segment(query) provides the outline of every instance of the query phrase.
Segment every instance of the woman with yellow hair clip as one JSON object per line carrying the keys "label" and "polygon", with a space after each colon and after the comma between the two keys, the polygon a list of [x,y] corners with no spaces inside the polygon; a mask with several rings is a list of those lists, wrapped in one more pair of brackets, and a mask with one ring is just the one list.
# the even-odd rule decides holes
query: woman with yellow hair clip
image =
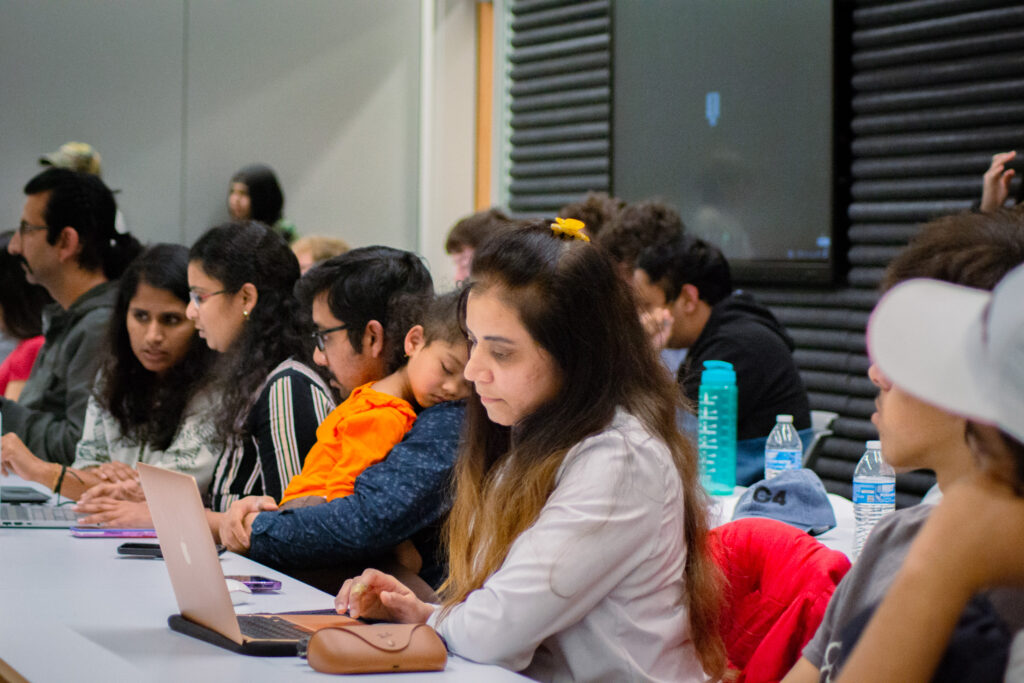
{"label": "woman with yellow hair clip", "polygon": [[719,608],[717,571],[706,548],[707,498],[698,483],[696,449],[678,432],[674,417],[680,394],[644,336],[629,285],[618,278],[609,255],[588,240],[579,220],[531,223],[485,243],[474,256],[471,281],[464,293],[462,318],[472,351],[464,375],[475,386],[467,408],[466,431],[457,467],[455,501],[445,530],[450,576],[441,589],[442,605],[423,603],[393,577],[371,569],[344,584],[335,601],[338,612],[408,623],[424,622],[436,627],[452,652],[476,661],[498,664],[541,680],[702,681],[722,675],[726,659],[716,625]]}

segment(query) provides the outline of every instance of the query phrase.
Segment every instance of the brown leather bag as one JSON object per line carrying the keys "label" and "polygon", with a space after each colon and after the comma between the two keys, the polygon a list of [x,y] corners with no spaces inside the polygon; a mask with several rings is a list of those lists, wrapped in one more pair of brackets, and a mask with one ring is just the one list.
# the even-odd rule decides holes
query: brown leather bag
{"label": "brown leather bag", "polygon": [[446,647],[433,628],[424,624],[356,624],[338,627],[320,629],[310,638],[307,651],[307,658],[311,667],[319,672],[345,674],[411,671],[439,671],[445,668],[447,657]]}

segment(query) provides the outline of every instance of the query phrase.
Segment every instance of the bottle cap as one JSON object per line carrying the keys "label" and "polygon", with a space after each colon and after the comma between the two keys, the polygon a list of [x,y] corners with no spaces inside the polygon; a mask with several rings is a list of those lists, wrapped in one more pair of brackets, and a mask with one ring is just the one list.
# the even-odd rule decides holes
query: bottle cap
{"label": "bottle cap", "polygon": [[880,440],[870,440],[866,442],[865,448],[868,450],[881,450],[881,444]]}
{"label": "bottle cap", "polygon": [[777,423],[793,423],[793,416],[788,414],[778,414],[777,417]]}
{"label": "bottle cap", "polygon": [[736,384],[736,375],[732,364],[725,361],[711,360],[703,361],[704,369],[701,375],[701,382],[709,384]]}

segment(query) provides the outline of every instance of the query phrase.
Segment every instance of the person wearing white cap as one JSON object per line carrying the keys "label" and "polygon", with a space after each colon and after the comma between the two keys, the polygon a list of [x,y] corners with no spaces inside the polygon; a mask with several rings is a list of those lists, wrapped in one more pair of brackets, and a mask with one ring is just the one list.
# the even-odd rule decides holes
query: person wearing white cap
{"label": "person wearing white cap", "polygon": [[[70,141],[63,144],[56,150],[40,157],[39,164],[45,167],[63,168],[102,177],[102,159],[98,151],[91,144],[75,141]],[[119,206],[115,216],[115,229],[117,233],[128,233],[124,216]],[[112,190],[116,194],[120,190]]]}
{"label": "person wearing white cap", "polygon": [[[960,617],[974,596],[995,586],[1024,586],[1024,325],[1024,265],[1011,271],[991,293],[932,280],[913,280],[895,287],[879,302],[868,324],[868,349],[874,361],[898,384],[926,401],[967,419],[967,441],[978,462],[978,470],[951,485],[915,540],[902,567],[839,674],[838,681],[899,681],[928,680],[954,665],[986,660],[986,650],[976,645],[959,659],[954,648],[965,624]],[[978,676],[961,671],[961,680],[978,680]],[[1002,647],[996,638],[987,647]]]}
{"label": "person wearing white cap", "polygon": [[102,176],[101,158],[99,153],[90,144],[76,141],[70,141],[62,145],[56,150],[39,158],[40,165],[64,168],[98,176]]}
{"label": "person wearing white cap", "polygon": [[[888,266],[882,284],[883,291],[914,278],[930,278],[990,291],[1011,269],[1024,262],[1024,214],[1002,211],[992,214],[964,213],[943,217],[925,225],[911,242]],[[882,519],[872,532],[859,559],[832,596],[825,615],[813,638],[804,647],[801,658],[785,680],[789,683],[830,680],[842,655],[846,626],[883,597],[904,560],[912,542],[934,508],[930,504],[923,504],[898,510]],[[875,362],[867,373],[879,389],[872,421],[878,429],[884,459],[900,473],[923,468],[933,471],[942,490],[977,469],[965,439],[966,419],[924,400],[888,376],[886,369]],[[1024,607],[1016,596],[1000,593],[992,598],[996,608],[1007,622],[1024,626]],[[940,496],[930,494],[922,503],[931,503]]]}

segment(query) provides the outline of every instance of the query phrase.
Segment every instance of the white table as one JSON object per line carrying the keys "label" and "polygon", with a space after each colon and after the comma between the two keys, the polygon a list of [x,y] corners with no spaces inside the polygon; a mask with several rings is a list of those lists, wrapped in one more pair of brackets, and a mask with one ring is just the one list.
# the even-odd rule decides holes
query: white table
{"label": "white table", "polygon": [[[836,527],[826,533],[815,537],[819,541],[830,548],[844,553],[848,558],[853,559],[855,524],[852,501],[836,494],[829,493],[828,497],[837,521]],[[746,487],[737,487],[731,496],[712,496],[714,504],[711,522],[712,527],[723,524],[731,520],[733,512],[740,498]]]}
{"label": "white table", "polygon": [[[116,547],[126,539],[74,539],[67,530],[0,529],[0,659],[32,683],[133,681],[278,683],[315,677],[327,680],[328,675],[316,673],[300,658],[260,658],[237,654],[169,630],[166,619],[178,609],[163,561],[117,556]],[[334,597],[240,556],[225,552],[222,562],[225,574],[260,574],[283,581],[280,593],[256,594],[235,608],[238,613],[325,609],[331,607]],[[380,682],[459,681],[521,681],[525,678],[498,667],[481,665],[450,655],[445,672],[363,676],[358,678]],[[4,484],[15,485],[23,482],[11,477],[0,477]]]}

